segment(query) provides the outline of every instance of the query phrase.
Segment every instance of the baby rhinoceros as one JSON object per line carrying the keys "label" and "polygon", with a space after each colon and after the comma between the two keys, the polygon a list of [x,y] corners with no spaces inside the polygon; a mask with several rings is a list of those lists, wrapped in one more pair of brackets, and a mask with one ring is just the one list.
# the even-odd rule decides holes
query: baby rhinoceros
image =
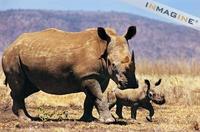
{"label": "baby rhinoceros", "polygon": [[151,101],[155,103],[156,104],[161,105],[165,103],[165,98],[163,94],[156,88],[161,83],[161,79],[160,78],[152,87],[149,80],[145,80],[145,85],[136,89],[127,89],[121,90],[117,88],[107,93],[107,97],[110,109],[116,105],[116,114],[117,114],[119,118],[123,118],[122,113],[122,107],[125,106],[130,106],[131,108],[131,118],[135,120],[136,120],[136,117],[137,109],[140,107],[147,109],[149,111],[149,115],[145,118],[149,121],[152,122],[152,118],[154,114],[154,109],[151,103]]}

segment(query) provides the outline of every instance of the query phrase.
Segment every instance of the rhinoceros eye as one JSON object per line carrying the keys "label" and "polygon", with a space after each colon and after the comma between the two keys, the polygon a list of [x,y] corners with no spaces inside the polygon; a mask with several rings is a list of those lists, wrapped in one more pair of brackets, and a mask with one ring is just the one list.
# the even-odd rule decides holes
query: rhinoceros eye
{"label": "rhinoceros eye", "polygon": [[112,67],[114,72],[115,71],[117,74],[118,72],[118,71],[117,67],[113,62]]}
{"label": "rhinoceros eye", "polygon": [[149,98],[153,98],[154,94],[151,92],[148,93]]}

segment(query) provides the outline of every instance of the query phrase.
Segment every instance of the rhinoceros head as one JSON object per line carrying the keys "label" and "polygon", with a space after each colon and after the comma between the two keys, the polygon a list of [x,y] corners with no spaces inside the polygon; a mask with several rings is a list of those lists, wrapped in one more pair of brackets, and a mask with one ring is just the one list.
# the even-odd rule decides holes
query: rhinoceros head
{"label": "rhinoceros head", "polygon": [[149,80],[145,80],[145,84],[147,85],[147,90],[148,88],[147,93],[147,97],[151,100],[156,104],[162,105],[163,104],[166,102],[165,99],[165,98],[164,94],[160,91],[158,86],[160,85],[161,81],[161,79],[159,79],[154,85],[150,85],[150,84]]}
{"label": "rhinoceros head", "polygon": [[105,29],[100,27],[97,29],[98,35],[101,39],[107,41],[106,58],[107,63],[108,71],[113,81],[114,80],[122,89],[124,88],[131,87],[135,88],[138,87],[138,83],[135,76],[135,69],[134,54],[132,50],[132,54],[129,49],[128,40],[130,40],[136,33],[136,27],[134,26],[130,26],[125,34],[126,35],[120,36],[114,35],[110,35],[106,33]]}

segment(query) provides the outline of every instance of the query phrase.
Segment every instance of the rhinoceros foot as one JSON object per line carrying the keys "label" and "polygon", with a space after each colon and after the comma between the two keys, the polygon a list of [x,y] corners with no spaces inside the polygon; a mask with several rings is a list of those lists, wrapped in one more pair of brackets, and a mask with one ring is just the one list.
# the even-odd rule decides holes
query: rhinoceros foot
{"label": "rhinoceros foot", "polygon": [[97,121],[97,118],[96,118],[92,116],[86,116],[84,115],[78,120],[88,122]]}

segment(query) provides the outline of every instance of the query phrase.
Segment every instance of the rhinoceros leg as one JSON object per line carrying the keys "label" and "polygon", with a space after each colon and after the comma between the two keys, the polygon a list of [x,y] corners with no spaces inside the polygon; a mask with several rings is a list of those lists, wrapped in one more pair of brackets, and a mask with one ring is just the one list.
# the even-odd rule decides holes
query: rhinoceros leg
{"label": "rhinoceros leg", "polygon": [[123,119],[122,113],[123,105],[118,101],[117,100],[116,107],[116,112],[117,116],[121,119]]}
{"label": "rhinoceros leg", "polygon": [[144,108],[148,110],[149,111],[149,115],[145,118],[149,121],[152,122],[152,118],[154,114],[154,109],[151,103],[146,103],[148,104],[141,106]]}
{"label": "rhinoceros leg", "polygon": [[93,97],[90,91],[87,91],[85,92],[86,96],[84,103],[84,112],[81,118],[80,119],[80,120],[89,122],[95,120],[95,117],[92,116],[92,112],[94,105],[95,101],[93,100],[95,100],[94,95]]}
{"label": "rhinoceros leg", "polygon": [[[115,120],[112,116],[110,110],[109,112],[109,107],[106,99],[102,97],[104,96],[103,95],[101,87],[98,81],[94,79],[88,79],[83,82],[83,86],[87,89],[86,90],[90,91],[91,95],[90,94],[86,95],[90,97],[87,98],[93,99],[94,99],[94,101],[95,107],[96,107],[99,114],[99,120],[102,122],[108,123],[116,121]],[[89,99],[87,101],[86,99],[86,104],[89,104],[89,109],[89,111],[86,111],[84,113],[88,112],[89,115],[91,115],[92,108],[90,107],[94,104],[91,103],[90,105],[89,103]],[[88,106],[83,106],[85,107],[84,110],[86,110],[88,107]]]}
{"label": "rhinoceros leg", "polygon": [[10,93],[13,100],[13,103],[12,110],[15,115],[19,117],[20,120],[30,120],[31,118],[31,117],[28,113],[25,106],[25,102],[24,99],[33,93],[38,92],[36,91],[40,91],[30,83],[24,76],[20,75],[22,73],[17,73],[19,74],[13,74],[9,76],[7,76],[9,85],[11,89],[11,93]]}
{"label": "rhinoceros leg", "polygon": [[136,120],[137,112],[138,107],[139,107],[138,103],[136,103],[132,105],[131,108],[131,118],[135,120]]}

